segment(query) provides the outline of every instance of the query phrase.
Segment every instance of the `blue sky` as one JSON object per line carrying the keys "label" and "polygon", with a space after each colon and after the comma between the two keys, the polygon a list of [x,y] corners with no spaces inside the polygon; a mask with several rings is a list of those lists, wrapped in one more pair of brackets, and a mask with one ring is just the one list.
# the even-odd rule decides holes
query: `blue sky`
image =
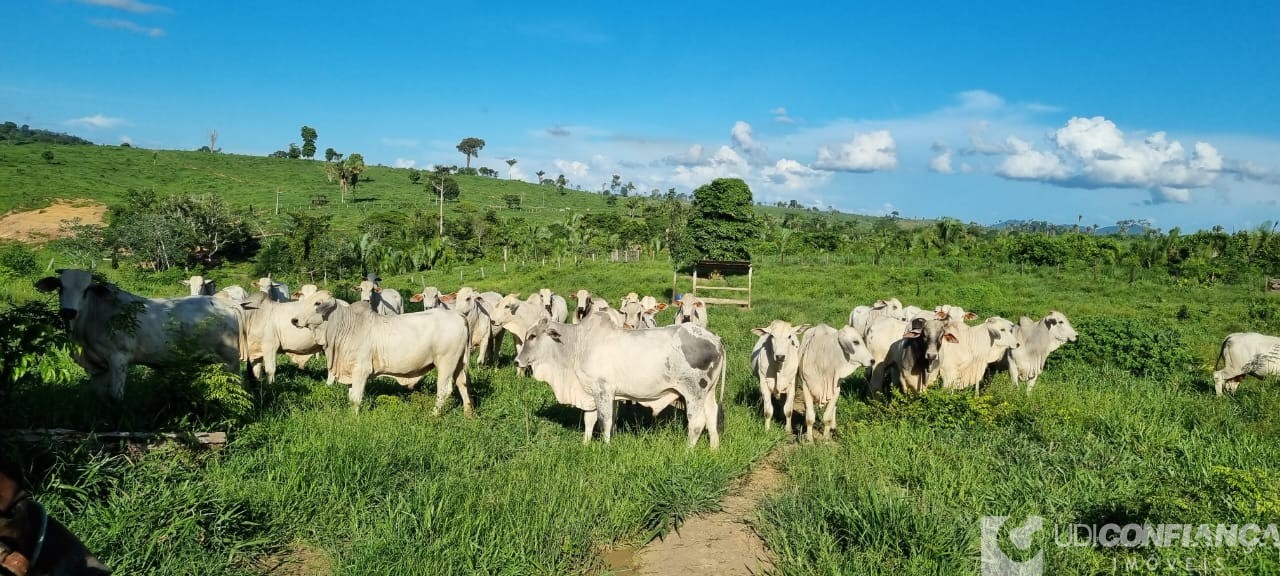
{"label": "blue sky", "polygon": [[488,141],[477,161],[508,176],[507,157],[518,159],[512,177],[565,174],[573,185],[596,190],[615,173],[641,188],[689,190],[717,176],[746,178],[759,200],[788,200],[874,214],[895,209],[908,216],[949,216],[986,223],[1012,218],[1107,224],[1126,218],[1148,218],[1160,226],[1245,228],[1280,219],[1280,33],[1280,3],[1074,2],[1045,7],[1023,2],[831,5],[825,3],[647,3],[559,2],[553,8],[532,3],[244,3],[131,0],[29,0],[0,8],[10,23],[0,55],[0,119],[80,134],[102,144],[126,140],[143,147],[194,149],[216,128],[223,151],[263,155],[297,141],[303,123],[318,129],[319,145],[388,165],[462,164],[454,145],[468,135]]}

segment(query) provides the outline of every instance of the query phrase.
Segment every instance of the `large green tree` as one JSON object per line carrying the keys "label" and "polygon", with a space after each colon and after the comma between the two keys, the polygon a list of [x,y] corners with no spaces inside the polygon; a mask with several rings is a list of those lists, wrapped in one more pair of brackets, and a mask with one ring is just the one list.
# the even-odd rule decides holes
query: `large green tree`
{"label": "large green tree", "polygon": [[470,169],[470,159],[474,156],[478,156],[478,152],[483,149],[486,143],[483,139],[472,137],[466,137],[457,146],[457,150],[463,153],[466,157],[466,167]]}
{"label": "large green tree", "polygon": [[314,158],[317,150],[316,146],[317,132],[314,128],[304,125],[301,129],[301,136],[303,143],[301,150],[301,155],[310,159]]}
{"label": "large green tree", "polygon": [[760,223],[753,204],[751,191],[743,180],[735,178],[721,178],[698,188],[695,192],[687,232],[689,242],[676,242],[673,258],[678,265],[687,266],[698,259],[725,260],[750,260],[749,248],[759,234]]}

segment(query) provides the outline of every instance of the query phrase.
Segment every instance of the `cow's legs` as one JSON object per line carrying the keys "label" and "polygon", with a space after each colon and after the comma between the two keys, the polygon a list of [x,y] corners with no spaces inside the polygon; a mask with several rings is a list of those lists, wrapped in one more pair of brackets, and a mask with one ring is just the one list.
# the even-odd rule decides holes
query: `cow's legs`
{"label": "cow's legs", "polygon": [[1027,379],[1026,391],[1029,395],[1036,382],[1038,379],[1038,374]]}
{"label": "cow's legs", "polygon": [[584,445],[589,444],[596,426],[598,415],[596,410],[584,410],[584,432],[583,443]]}
{"label": "cow's legs", "polygon": [[368,372],[360,368],[356,368],[351,375],[351,385],[349,391],[349,398],[352,404],[353,411],[358,413],[363,396],[364,389],[369,376]]}
{"label": "cow's legs", "polygon": [[792,417],[794,409],[795,391],[794,382],[790,389],[782,396],[782,414],[785,429],[789,435],[792,429]]}
{"label": "cow's legs", "polygon": [[262,366],[262,370],[266,375],[268,384],[273,384],[277,367],[277,358],[278,350],[274,348],[269,348],[264,346],[262,350],[263,355],[261,359]]}
{"label": "cow's legs", "polygon": [[1019,368],[1011,352],[1009,352],[1006,357],[1010,379],[1016,388],[1021,388],[1019,380],[1021,375]]}
{"label": "cow's legs", "polygon": [[[761,378],[760,386],[764,424],[765,429],[769,430],[771,426],[771,422],[774,414],[773,403],[774,398],[770,391],[772,387],[770,383],[771,378]],[[786,410],[784,406],[784,414]]]}
{"label": "cow's legs", "polygon": [[707,424],[707,415],[705,411],[708,400],[704,398],[700,399],[691,397],[685,399],[687,410],[686,409],[688,429],[688,447],[692,448],[696,445],[698,440]]}
{"label": "cow's legs", "polygon": [[123,400],[125,384],[127,375],[128,363],[128,359],[124,354],[118,353],[112,353],[108,360],[110,376],[110,397],[116,401]]}
{"label": "cow's legs", "polygon": [[303,369],[311,357],[313,355],[307,354],[302,354],[286,353],[289,357],[292,363],[299,369]]}
{"label": "cow's legs", "polygon": [[611,393],[604,391],[604,384],[599,382],[595,385],[598,392],[596,398],[597,411],[601,422],[601,433],[603,442],[607,444],[610,442],[614,421],[614,400]]}
{"label": "cow's legs", "polygon": [[866,389],[868,398],[885,393],[885,382],[887,375],[887,370],[888,364],[884,361],[874,363],[871,367],[867,368],[867,379]]}
{"label": "cow's legs", "polygon": [[802,391],[802,395],[805,403],[805,437],[807,441],[812,442],[813,438],[813,427],[815,420],[815,411],[813,398],[806,384]]}
{"label": "cow's legs", "polygon": [[[432,415],[438,416],[453,391],[454,378],[455,372],[451,370],[444,369],[445,363],[437,364],[437,379],[436,400]],[[462,354],[468,354],[467,350],[464,346]]]}
{"label": "cow's legs", "polygon": [[712,450],[717,450],[719,446],[719,426],[720,408],[714,395],[710,395],[703,400],[703,411],[705,414],[705,424],[708,431],[709,441],[709,445]]}
{"label": "cow's legs", "polygon": [[455,378],[460,395],[462,400],[464,415],[469,416],[473,415],[473,408],[468,386],[469,382],[468,370],[465,356],[459,364]]}
{"label": "cow's legs", "polygon": [[831,439],[837,428],[836,413],[838,401],[840,393],[839,388],[839,381],[832,382],[832,388],[835,392],[825,408],[823,419],[824,426],[823,429],[823,436],[828,439]]}

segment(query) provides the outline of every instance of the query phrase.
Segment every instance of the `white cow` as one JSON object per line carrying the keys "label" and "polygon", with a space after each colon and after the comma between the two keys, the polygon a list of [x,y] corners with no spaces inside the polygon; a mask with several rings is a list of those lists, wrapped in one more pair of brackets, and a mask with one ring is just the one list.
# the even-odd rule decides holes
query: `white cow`
{"label": "white cow", "polygon": [[291,296],[293,300],[302,300],[314,294],[320,290],[316,284],[303,284],[297,291],[293,292]]}
{"label": "white cow", "polygon": [[916,317],[911,320],[907,330],[902,337],[891,345],[884,361],[875,364],[870,387],[874,390],[883,390],[890,377],[895,380],[903,394],[921,394],[937,377],[940,369],[941,347],[944,342],[955,344],[959,342],[956,332],[960,325],[935,318]]}
{"label": "white cow", "polygon": [[450,307],[442,301],[443,294],[436,286],[425,286],[420,293],[411,296],[410,302],[423,303],[424,310],[428,310],[440,308],[449,309]]}
{"label": "white cow", "polygon": [[765,429],[768,430],[771,426],[773,415],[773,400],[781,398],[783,419],[789,429],[791,420],[795,391],[795,381],[800,361],[800,348],[799,335],[808,328],[808,324],[793,326],[788,322],[781,320],[774,320],[766,327],[751,330],[759,337],[751,352],[751,365],[760,385]]}
{"label": "white cow", "polygon": [[441,296],[442,303],[450,309],[466,318],[471,335],[470,348],[478,352],[477,361],[483,363],[489,360],[491,351],[496,362],[497,349],[492,347],[493,342],[493,321],[487,306],[484,301],[474,289],[469,287],[460,287],[457,292]]}
{"label": "white cow", "polygon": [[847,325],[852,327],[865,337],[871,324],[880,318],[891,318],[905,321],[907,317],[903,315],[903,305],[897,298],[879,299],[871,306],[857,306],[850,313]]}
{"label": "white cow", "polygon": [[641,328],[657,328],[655,314],[667,308],[666,303],[660,303],[650,296],[646,296],[638,301],[626,301],[620,311],[623,315],[623,327],[628,329]]}
{"label": "white cow", "polygon": [[179,283],[189,288],[189,295],[194,296],[213,296],[217,291],[214,280],[197,275],[193,275],[188,279],[179,281]]}
{"label": "white cow", "polygon": [[812,441],[817,406],[825,406],[823,418],[823,436],[830,439],[837,428],[836,411],[840,381],[854,372],[857,368],[871,365],[871,356],[861,336],[853,327],[845,326],[838,331],[824,323],[806,330],[800,349],[799,375],[802,382],[802,394],[805,404],[806,439]]}
{"label": "white cow", "polygon": [[1007,351],[1020,347],[1017,337],[1014,333],[1014,324],[1009,320],[999,317],[990,317],[981,325],[957,327],[954,333],[960,341],[954,345],[944,341],[941,349],[940,372],[943,388],[947,390],[955,390],[973,387],[976,395],[979,391],[980,384],[988,365],[1003,358]]}
{"label": "white cow", "polygon": [[607,309],[609,306],[607,301],[594,295],[587,290],[580,289],[570,296],[575,302],[575,309],[571,321],[576,324],[580,322],[593,312],[598,310]]}
{"label": "white cow", "polygon": [[311,330],[294,326],[291,322],[292,318],[304,310],[306,304],[302,301],[276,302],[263,292],[257,292],[241,305],[245,310],[249,362],[256,375],[259,361],[269,383],[274,382],[277,354],[281,352],[287,353],[295,365],[302,369],[312,355],[324,352]]}
{"label": "white cow", "polygon": [[393,289],[382,288],[379,283],[381,279],[371,274],[370,276],[352,289],[360,293],[362,301],[370,302],[371,309],[381,315],[397,315],[403,313],[403,301],[399,292]]}
{"label": "white cow", "polygon": [[269,276],[261,278],[257,281],[257,287],[259,291],[267,293],[272,300],[279,302],[284,302],[289,301],[292,294],[287,285],[275,281]]}
{"label": "white cow", "polygon": [[327,291],[320,291],[303,301],[303,310],[290,320],[293,325],[311,329],[317,342],[323,347],[330,364],[331,379],[350,384],[349,398],[357,411],[362,400],[365,385],[370,376],[386,375],[411,388],[433,367],[437,368],[437,396],[433,414],[438,414],[451,394],[456,380],[465,412],[470,415],[472,407],[467,385],[469,360],[468,349],[470,334],[464,317],[451,311],[442,310],[387,316],[375,314],[369,304],[362,301],[343,308]]}
{"label": "white cow", "polygon": [[527,302],[544,310],[546,318],[558,322],[565,322],[568,317],[568,310],[567,303],[563,297],[553,293],[550,289],[542,288],[538,292],[531,294]]}
{"label": "white cow", "polygon": [[1231,333],[1223,340],[1219,356],[1215,362],[1215,368],[1222,362],[1223,367],[1213,373],[1216,394],[1221,396],[1225,387],[1228,392],[1235,393],[1239,384],[1246,376],[1251,375],[1261,378],[1280,374],[1280,338],[1258,333]]}
{"label": "white cow", "polygon": [[210,353],[223,361],[229,370],[238,374],[247,349],[243,330],[244,312],[233,303],[207,296],[191,296],[173,299],[152,299],[132,294],[114,285],[96,280],[90,272],[82,270],[58,270],[56,275],[37,280],[34,287],[43,292],[60,291],[60,315],[67,323],[69,337],[81,348],[74,358],[88,373],[96,390],[116,400],[123,398],[128,366],[135,364],[157,366],[173,362],[190,361],[192,353]]}
{"label": "white cow", "polygon": [[1007,355],[1010,377],[1015,385],[1025,378],[1027,382],[1026,392],[1030,392],[1044,368],[1048,355],[1067,342],[1075,342],[1079,335],[1062,312],[1053,311],[1038,321],[1033,321],[1027,317],[1021,317],[1015,333],[1020,344],[1018,348],[1010,350]]}
{"label": "white cow", "polygon": [[643,330],[624,330],[616,327],[606,318],[594,314],[575,325],[541,320],[528,332],[525,346],[517,358],[518,366],[531,368],[534,378],[549,384],[560,403],[572,405],[584,411],[584,443],[589,443],[598,419],[601,425],[603,442],[610,442],[613,425],[613,411],[616,400],[629,400],[648,407],[656,414],[678,399],[682,399],[687,409],[689,447],[695,445],[704,427],[708,430],[711,449],[718,449],[721,417],[715,391],[718,384],[723,394],[725,362],[724,345],[717,336],[695,324]]}
{"label": "white cow", "polygon": [[675,305],[677,308],[674,324],[680,324],[692,322],[705,328],[708,324],[706,305],[702,300],[691,294],[684,294],[677,298]]}
{"label": "white cow", "polygon": [[223,288],[216,293],[215,292],[214,297],[229,301],[240,302],[245,300],[249,297],[249,293],[242,287],[238,285],[234,285]]}
{"label": "white cow", "polygon": [[[492,309],[491,316],[494,322],[506,333],[510,333],[513,337],[517,356],[523,348],[527,332],[545,315],[545,310],[521,300],[517,292],[503,297],[498,306]],[[519,373],[523,370],[517,365],[515,370]]]}

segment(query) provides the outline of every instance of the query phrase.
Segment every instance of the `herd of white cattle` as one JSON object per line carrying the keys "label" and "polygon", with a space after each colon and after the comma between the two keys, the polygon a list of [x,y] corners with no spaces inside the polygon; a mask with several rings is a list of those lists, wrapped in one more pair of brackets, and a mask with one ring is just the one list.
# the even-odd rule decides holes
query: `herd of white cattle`
{"label": "herd of white cattle", "polygon": [[[449,294],[428,286],[408,300],[423,305],[422,312],[405,312],[403,296],[371,274],[352,288],[362,299],[349,304],[308,283],[295,292],[267,276],[250,292],[236,285],[218,290],[212,280],[197,276],[182,281],[191,296],[176,298],[149,298],[129,293],[82,270],[62,270],[35,283],[37,290],[60,293],[60,314],[79,349],[75,360],[87,371],[97,392],[121,400],[130,364],[157,366],[203,353],[220,359],[235,373],[247,362],[251,376],[274,381],[278,353],[287,355],[300,368],[315,354],[325,354],[328,383],[347,383],[352,405],[358,410],[368,378],[385,375],[411,388],[432,368],[437,370],[436,415],[457,386],[465,413],[472,413],[468,373],[473,352],[480,363],[496,363],[503,336],[511,333],[516,347],[515,369],[549,385],[557,401],[584,411],[584,442],[590,441],[599,423],[603,441],[609,442],[618,400],[649,407],[655,415],[673,404],[685,406],[690,447],[706,429],[712,449],[719,446],[727,354],[720,337],[709,330],[706,304],[690,294],[676,297],[674,324],[658,327],[656,315],[670,306],[652,297],[628,293],[615,306],[585,289],[572,294],[573,310],[564,297],[544,288],[525,297],[463,287]],[[794,324],[780,319],[752,331],[759,337],[750,353],[751,366],[760,384],[765,429],[773,423],[773,401],[781,399],[784,422],[790,424],[797,383],[804,403],[806,439],[813,439],[816,409],[823,408],[823,436],[833,435],[840,380],[865,367],[868,396],[894,385],[904,394],[918,394],[939,380],[944,390],[975,389],[990,369],[1007,369],[1013,382],[1032,390],[1050,353],[1079,336],[1065,315],[1054,310],[1039,320],[992,317],[970,326],[976,315],[952,304],[923,309],[887,299],[853,309],[845,326]],[[1280,338],[1252,333],[1235,333],[1223,340],[1218,362],[1226,365],[1213,373],[1217,393],[1234,390],[1245,376],[1280,375]]]}

